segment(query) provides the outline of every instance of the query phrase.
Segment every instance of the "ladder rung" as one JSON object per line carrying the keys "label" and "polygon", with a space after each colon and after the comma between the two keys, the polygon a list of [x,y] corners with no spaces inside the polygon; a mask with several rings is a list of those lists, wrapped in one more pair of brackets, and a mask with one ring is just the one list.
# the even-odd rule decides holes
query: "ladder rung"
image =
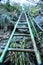
{"label": "ladder rung", "polygon": [[20,22],[22,22],[23,21],[23,22],[27,20],[23,20],[21,18]]}
{"label": "ladder rung", "polygon": [[14,36],[30,36],[30,34],[14,34]]}
{"label": "ladder rung", "polygon": [[34,52],[34,50],[32,49],[20,49],[16,48],[18,49],[12,48],[8,48],[8,51],[12,51],[19,52]]}
{"label": "ladder rung", "polygon": [[[8,48],[8,51],[20,52],[34,52],[34,49],[26,49],[14,48]],[[4,49],[4,47],[1,47],[1,49]]]}
{"label": "ladder rung", "polygon": [[[27,25],[27,22],[19,22],[18,25]],[[15,23],[16,25],[16,22]]]}
{"label": "ladder rung", "polygon": [[28,29],[28,27],[22,28],[24,27],[16,27],[19,29]]}

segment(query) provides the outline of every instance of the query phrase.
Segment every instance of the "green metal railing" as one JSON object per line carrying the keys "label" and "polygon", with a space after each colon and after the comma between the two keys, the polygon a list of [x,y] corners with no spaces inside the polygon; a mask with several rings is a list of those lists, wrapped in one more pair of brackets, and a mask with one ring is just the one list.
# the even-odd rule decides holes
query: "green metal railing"
{"label": "green metal railing", "polygon": [[10,44],[12,38],[15,32],[17,26],[21,17],[22,13],[22,11],[17,22],[15,25],[13,30],[7,43],[4,49],[0,58],[0,62],[3,62],[4,57],[7,51]]}
{"label": "green metal railing", "polygon": [[30,33],[33,44],[34,50],[36,57],[37,61],[39,65],[42,63],[41,60],[40,54],[36,46],[36,41],[35,43],[34,35],[33,35],[31,27],[27,17],[26,12],[25,14],[28,26]]}
{"label": "green metal railing", "polygon": [[31,16],[29,16],[29,18],[33,27],[38,39],[39,42],[40,40],[40,38],[34,25],[34,21],[33,23],[34,20],[32,16],[29,12],[28,16],[30,14]]}

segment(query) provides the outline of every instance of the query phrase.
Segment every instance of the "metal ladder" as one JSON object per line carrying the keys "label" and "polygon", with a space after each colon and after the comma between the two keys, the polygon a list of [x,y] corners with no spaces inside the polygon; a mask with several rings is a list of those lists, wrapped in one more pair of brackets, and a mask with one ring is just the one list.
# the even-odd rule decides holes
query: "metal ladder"
{"label": "metal ladder", "polygon": [[[14,29],[13,30],[7,43],[6,46],[0,46],[1,49],[4,49],[0,58],[0,62],[3,62],[4,57],[6,52],[8,51],[6,50],[10,51],[19,52],[34,52],[35,53],[38,64],[39,65],[41,65],[42,62],[41,61],[40,54],[37,48],[36,44],[33,33],[32,32],[32,31],[29,21],[27,17],[26,12],[22,11],[17,22],[13,23],[16,25],[14,25]],[[14,41],[15,38],[16,43],[18,43],[22,40],[23,40],[24,37],[26,39],[24,40],[28,43],[26,44],[31,44],[32,45],[34,49],[27,48],[25,45],[25,48],[27,49],[14,48],[9,48],[9,46],[12,38]],[[20,41],[19,39],[20,36]],[[13,38],[14,36],[14,39]],[[18,47],[19,47],[19,46],[18,45]]]}

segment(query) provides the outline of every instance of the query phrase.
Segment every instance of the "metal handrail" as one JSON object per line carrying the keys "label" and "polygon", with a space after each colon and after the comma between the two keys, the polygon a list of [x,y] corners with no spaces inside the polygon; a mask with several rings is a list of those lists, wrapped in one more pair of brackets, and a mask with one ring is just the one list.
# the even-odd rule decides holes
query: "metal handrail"
{"label": "metal handrail", "polygon": [[43,29],[35,20],[31,14],[31,16],[32,18],[40,30],[43,31]]}
{"label": "metal handrail", "polygon": [[17,22],[15,25],[13,30],[7,43],[4,50],[3,50],[2,54],[0,58],[0,62],[3,62],[4,57],[6,52],[7,52],[9,46],[12,38],[15,32],[17,26],[21,17],[22,13],[22,11]]}
{"label": "metal handrail", "polygon": [[[32,16],[30,13],[31,16],[29,16],[30,21],[33,27],[38,39],[39,42],[40,40],[40,38],[35,27],[33,22],[34,20],[32,22],[33,17]],[[31,18],[32,18],[32,19],[31,20]]]}
{"label": "metal handrail", "polygon": [[25,14],[26,18],[29,29],[31,38],[32,40],[35,53],[38,64],[39,65],[42,63],[41,60],[40,54],[36,46],[36,41],[35,43],[34,35],[33,35],[31,27],[27,17],[26,12]]}

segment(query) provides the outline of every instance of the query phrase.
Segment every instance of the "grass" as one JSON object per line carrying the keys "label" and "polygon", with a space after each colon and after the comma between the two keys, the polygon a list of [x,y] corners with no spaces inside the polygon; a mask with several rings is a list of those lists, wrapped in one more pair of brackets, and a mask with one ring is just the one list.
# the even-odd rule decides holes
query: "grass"
{"label": "grass", "polygon": [[33,7],[29,9],[29,10],[32,15],[33,16],[37,16],[39,13],[39,5],[35,6],[37,7]]}
{"label": "grass", "polygon": [[[13,59],[12,60],[12,65],[25,65],[25,57],[24,52],[13,52],[13,56],[9,58]],[[25,45],[25,37],[20,43],[20,48],[23,49],[24,49]],[[15,48],[16,46],[16,42],[10,44],[10,48]]]}

